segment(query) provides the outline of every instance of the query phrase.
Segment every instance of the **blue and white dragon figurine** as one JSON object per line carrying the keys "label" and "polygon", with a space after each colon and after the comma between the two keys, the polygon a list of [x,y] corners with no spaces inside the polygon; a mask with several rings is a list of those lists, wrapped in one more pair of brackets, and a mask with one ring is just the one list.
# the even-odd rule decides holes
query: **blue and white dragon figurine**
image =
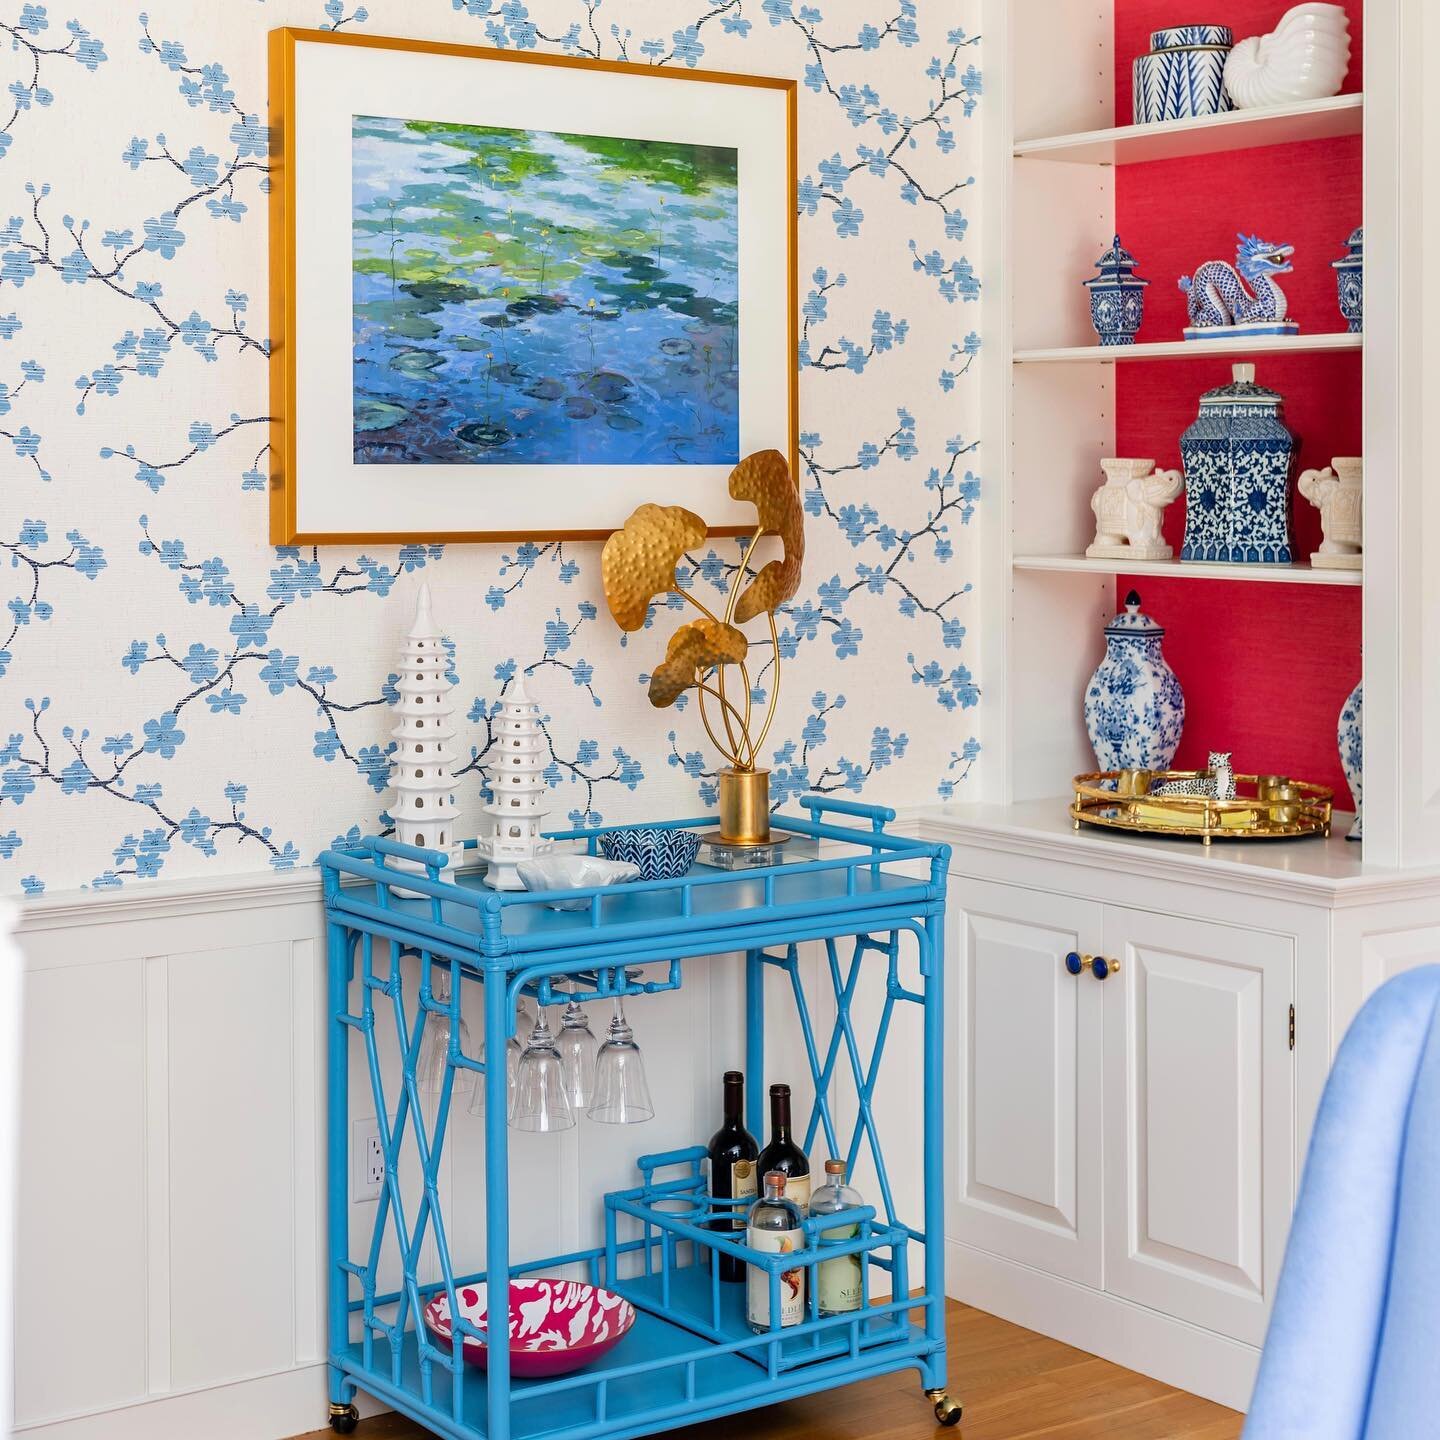
{"label": "blue and white dragon figurine", "polygon": [[1220,328],[1233,336],[1292,335],[1298,333],[1298,324],[1287,319],[1287,300],[1274,278],[1292,272],[1293,245],[1273,245],[1257,236],[1239,233],[1236,266],[1217,260],[1204,263],[1192,275],[1179,278],[1179,287],[1186,294],[1190,324],[1184,330],[1186,340],[1212,338]]}

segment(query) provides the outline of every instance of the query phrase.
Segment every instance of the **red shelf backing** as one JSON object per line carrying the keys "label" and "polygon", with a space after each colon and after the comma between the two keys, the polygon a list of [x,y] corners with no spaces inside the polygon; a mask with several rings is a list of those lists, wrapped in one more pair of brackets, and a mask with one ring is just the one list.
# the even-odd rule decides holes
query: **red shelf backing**
{"label": "red shelf backing", "polygon": [[[1361,596],[1359,589],[1117,577],[1117,602],[1133,582],[1151,613],[1167,627],[1166,654],[1187,694],[1187,721],[1176,763],[1183,768],[1201,768],[1210,749],[1231,749],[1240,771],[1286,773],[1335,787],[1337,806],[1351,805],[1336,751],[1335,730],[1341,703],[1360,676]],[[1116,168],[1116,228],[1150,284],[1140,341],[1179,339],[1186,308],[1177,278],[1212,257],[1234,261],[1237,230],[1295,246],[1295,272],[1281,281],[1292,316],[1306,333],[1341,330],[1332,261],[1362,217],[1361,139],[1347,138]],[[1318,513],[1293,490],[1301,469],[1326,465],[1333,456],[1361,454],[1361,357],[1352,353],[1256,357],[1257,380],[1284,396],[1286,423],[1301,441],[1292,475],[1293,529],[1299,557],[1308,557],[1320,541]],[[1200,393],[1230,379],[1230,359],[1200,356],[1193,360],[1138,362],[1115,366],[1116,452],[1179,467],[1179,437],[1196,414]],[[1194,20],[1193,12],[1171,0],[1117,0],[1115,15],[1116,119],[1131,114],[1131,59],[1148,48],[1149,31]],[[1230,24],[1239,37],[1264,32],[1291,6],[1283,0],[1218,0],[1205,10],[1205,22]],[[1360,89],[1360,0],[1346,0],[1352,28],[1352,60],[1345,91]],[[1167,515],[1166,536],[1178,549],[1183,530],[1183,499]]]}

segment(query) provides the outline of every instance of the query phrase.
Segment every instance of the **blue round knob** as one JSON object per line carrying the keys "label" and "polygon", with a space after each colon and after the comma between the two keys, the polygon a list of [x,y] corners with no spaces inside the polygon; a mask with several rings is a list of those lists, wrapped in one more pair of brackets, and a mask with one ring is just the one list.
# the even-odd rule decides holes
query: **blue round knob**
{"label": "blue round knob", "polygon": [[1078,976],[1081,973],[1083,966],[1081,958],[1079,954],[1072,951],[1067,954],[1065,958],[1065,965],[1070,974]]}
{"label": "blue round knob", "polygon": [[1092,973],[1097,980],[1104,980],[1109,974],[1109,964],[1103,956],[1095,956],[1092,962]]}

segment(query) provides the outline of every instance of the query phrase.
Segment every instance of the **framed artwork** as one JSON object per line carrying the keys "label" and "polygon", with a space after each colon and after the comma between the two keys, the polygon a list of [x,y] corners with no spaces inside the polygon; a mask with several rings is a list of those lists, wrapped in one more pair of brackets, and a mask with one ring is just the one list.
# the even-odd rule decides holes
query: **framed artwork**
{"label": "framed artwork", "polygon": [[730,499],[725,481],[741,456],[770,447],[797,459],[795,82],[285,27],[270,33],[272,123],[277,142],[271,225],[272,442],[271,542],[289,544],[603,538],[656,493],[696,511],[723,533],[748,533],[754,510]]}

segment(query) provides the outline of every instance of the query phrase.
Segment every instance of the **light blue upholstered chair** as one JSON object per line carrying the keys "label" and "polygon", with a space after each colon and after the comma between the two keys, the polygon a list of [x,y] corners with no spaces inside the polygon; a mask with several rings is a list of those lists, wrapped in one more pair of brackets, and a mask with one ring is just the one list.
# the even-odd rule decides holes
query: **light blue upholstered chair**
{"label": "light blue upholstered chair", "polygon": [[1440,964],[1399,975],[1379,989],[1361,1010],[1341,1045],[1320,1105],[1244,1440],[1410,1440],[1440,1435]]}

